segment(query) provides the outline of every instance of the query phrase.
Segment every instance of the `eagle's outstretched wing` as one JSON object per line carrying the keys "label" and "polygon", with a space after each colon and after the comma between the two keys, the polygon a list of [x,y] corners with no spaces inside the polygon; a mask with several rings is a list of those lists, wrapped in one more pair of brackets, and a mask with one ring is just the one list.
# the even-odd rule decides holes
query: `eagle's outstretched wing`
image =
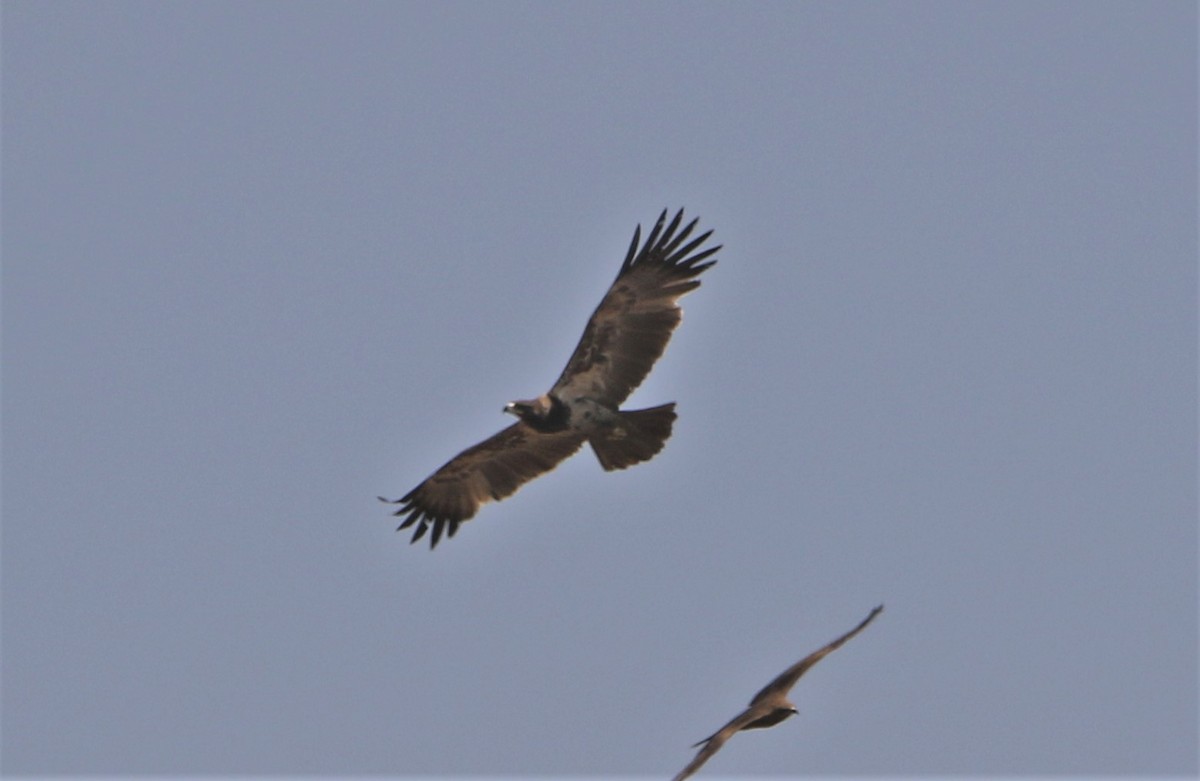
{"label": "eagle's outstretched wing", "polygon": [[701,747],[693,759],[674,777],[672,781],[681,781],[691,775],[703,765],[712,755],[716,753],[731,736],[745,727],[761,714],[752,708],[748,708],[708,738],[697,743],[694,747]]}
{"label": "eagle's outstretched wing", "polygon": [[785,697],[789,691],[803,674],[825,656],[838,648],[865,628],[884,609],[882,604],[873,609],[865,619],[853,629],[796,663],[780,674],[755,695],[750,705],[775,697]]}
{"label": "eagle's outstretched wing", "polygon": [[640,230],[638,226],[618,276],[592,315],[574,352],[550,393],[560,398],[586,397],[616,407],[642,382],[664,350],[681,317],[678,299],[701,284],[696,277],[717,261],[703,262],[719,250],[720,245],[692,254],[710,236],[711,230],[685,244],[698,220],[693,220],[677,233],[683,214],[681,209],[667,226],[665,209],[639,251]]}
{"label": "eagle's outstretched wing", "polygon": [[401,505],[394,515],[405,516],[397,531],[417,524],[411,542],[420,541],[432,524],[431,548],[436,546],[444,531],[450,537],[454,536],[460,523],[472,517],[484,502],[506,498],[525,483],[552,469],[580,448],[585,438],[574,430],[540,433],[522,420],[457,455],[399,500],[380,500]]}

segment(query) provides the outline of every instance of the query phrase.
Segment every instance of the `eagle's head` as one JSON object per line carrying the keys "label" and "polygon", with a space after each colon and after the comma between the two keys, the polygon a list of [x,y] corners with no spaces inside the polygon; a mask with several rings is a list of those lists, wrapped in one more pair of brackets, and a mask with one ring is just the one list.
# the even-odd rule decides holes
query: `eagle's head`
{"label": "eagle's head", "polygon": [[549,394],[544,394],[534,399],[509,402],[502,411],[514,415],[534,428],[539,431],[556,431],[565,428],[570,417],[569,412],[565,404]]}
{"label": "eagle's head", "polygon": [[534,399],[512,401],[505,405],[503,411],[529,422],[536,422],[544,419],[549,413],[551,406],[548,396],[544,395]]}

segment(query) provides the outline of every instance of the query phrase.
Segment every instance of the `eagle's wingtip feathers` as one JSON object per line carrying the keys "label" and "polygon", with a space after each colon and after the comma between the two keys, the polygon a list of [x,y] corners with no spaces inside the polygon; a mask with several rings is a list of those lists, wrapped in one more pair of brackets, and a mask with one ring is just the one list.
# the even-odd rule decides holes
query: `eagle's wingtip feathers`
{"label": "eagle's wingtip feathers", "polygon": [[668,212],[665,208],[644,241],[639,244],[641,228],[639,224],[619,273],[618,278],[640,265],[651,263],[676,272],[685,271],[688,278],[696,276],[717,261],[702,262],[721,249],[721,245],[690,255],[712,236],[712,229],[682,246],[699,222],[700,217],[695,217],[679,230],[685,209],[680,208],[669,225],[665,225]]}

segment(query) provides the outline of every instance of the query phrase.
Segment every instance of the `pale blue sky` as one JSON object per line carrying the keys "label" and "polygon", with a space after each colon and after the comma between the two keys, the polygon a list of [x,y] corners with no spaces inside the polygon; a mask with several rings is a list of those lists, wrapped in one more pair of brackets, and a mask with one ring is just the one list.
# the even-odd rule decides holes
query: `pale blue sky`
{"label": "pale blue sky", "polygon": [[[3,768],[5,774],[671,775],[772,676],[885,603],[888,609],[867,631],[813,669],[795,690],[799,717],[731,740],[699,776],[1197,773],[1196,6],[1192,3],[54,3],[3,4]],[[548,389],[618,267],[635,224],[682,205],[725,245],[665,356],[631,404],[679,403],[674,437],[652,463],[606,475],[588,451],[474,519],[435,551],[409,545],[375,495],[400,496],[453,454],[508,424],[501,405]]]}

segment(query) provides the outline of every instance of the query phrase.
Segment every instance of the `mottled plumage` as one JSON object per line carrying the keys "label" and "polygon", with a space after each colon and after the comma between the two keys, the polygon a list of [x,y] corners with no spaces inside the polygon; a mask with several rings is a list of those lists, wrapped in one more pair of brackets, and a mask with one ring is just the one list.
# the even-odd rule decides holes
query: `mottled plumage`
{"label": "mottled plumage", "polygon": [[508,497],[523,484],[552,469],[588,442],[605,470],[622,469],[651,458],[663,448],[675,418],[674,402],[645,410],[621,411],[619,406],[644,379],[663,352],[682,315],[677,300],[701,284],[697,277],[717,261],[709,259],[721,246],[699,250],[712,231],[687,241],[697,223],[695,219],[679,230],[683,213],[680,209],[668,225],[665,209],[639,250],[641,225],[637,229],[615,281],[591,316],[581,338],[561,375],[547,393],[532,400],[511,402],[503,409],[521,420],[454,457],[413,490],[397,500],[380,499],[401,505],[394,515],[405,518],[397,530],[416,526],[411,542],[419,541],[432,527],[431,549],[444,535],[453,537],[461,523],[473,517],[483,503]]}

